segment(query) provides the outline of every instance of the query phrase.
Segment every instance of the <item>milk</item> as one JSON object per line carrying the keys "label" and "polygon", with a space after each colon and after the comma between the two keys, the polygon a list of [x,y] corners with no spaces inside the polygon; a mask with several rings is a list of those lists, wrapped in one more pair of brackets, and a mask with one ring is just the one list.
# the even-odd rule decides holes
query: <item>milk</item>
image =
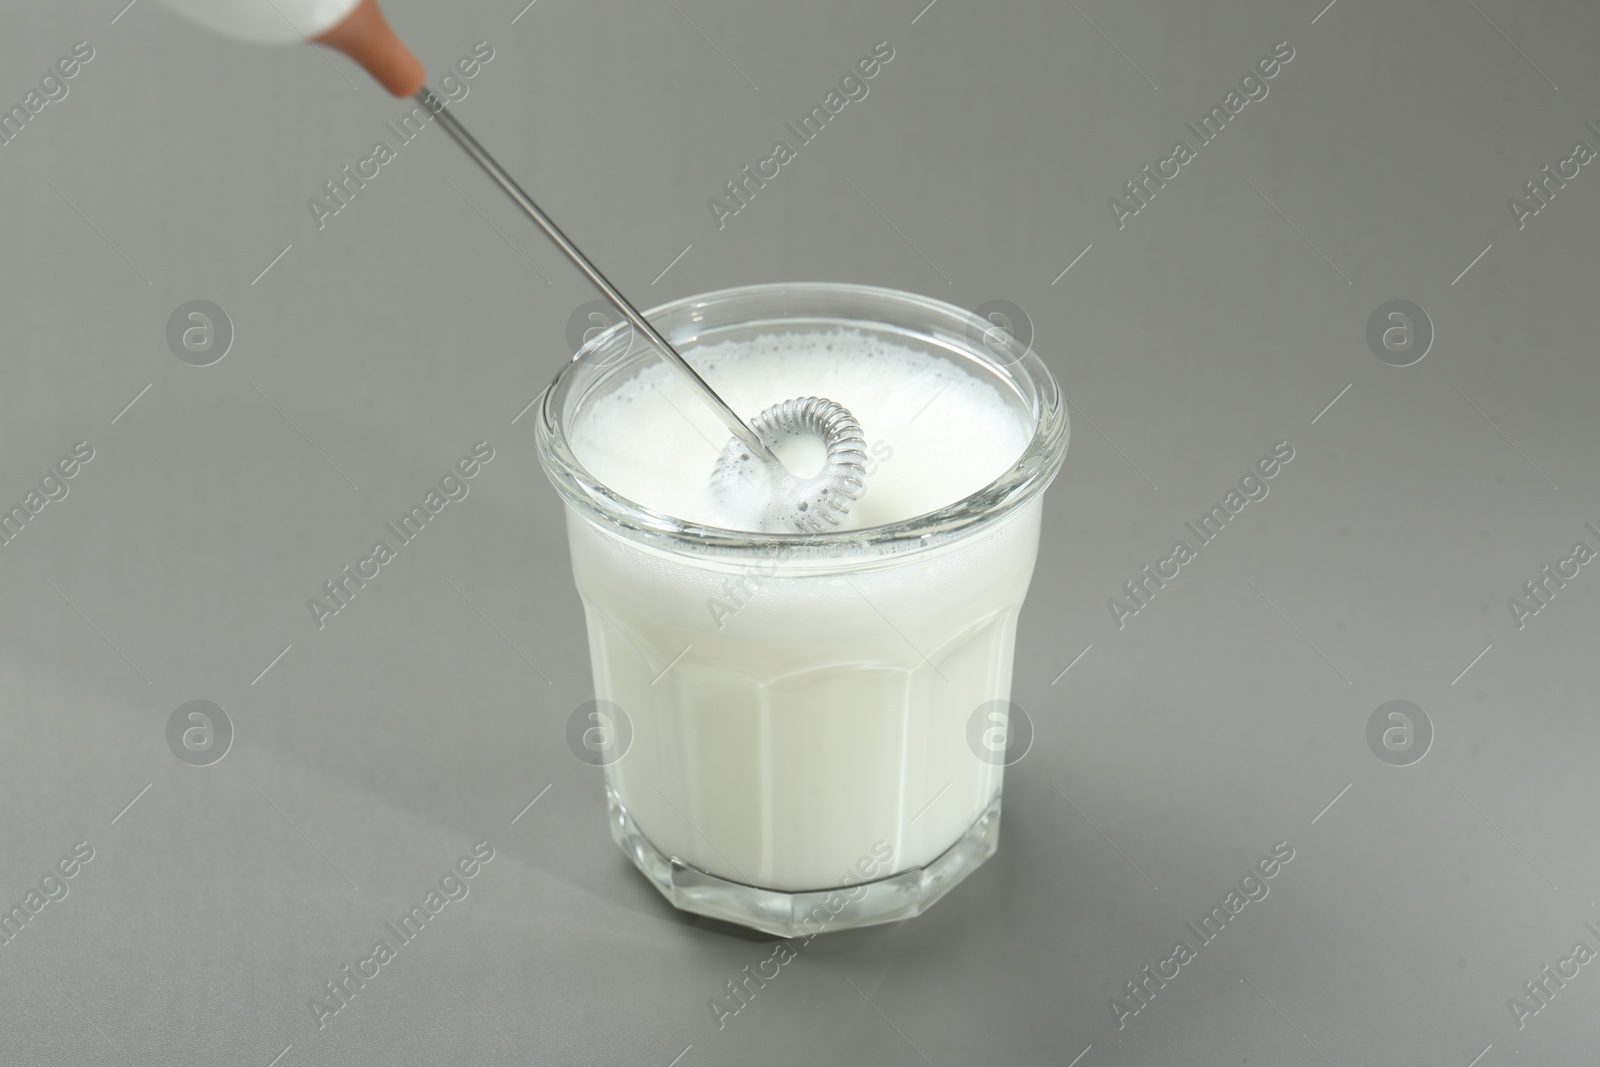
{"label": "milk", "polygon": [[[644,836],[662,853],[730,881],[791,892],[831,887],[880,839],[892,847],[892,871],[925,865],[954,844],[999,796],[1003,768],[976,755],[968,741],[968,721],[985,703],[1008,698],[1016,620],[1037,550],[1041,497],[1035,497],[975,532],[932,547],[852,548],[830,558],[655,545],[625,536],[567,509],[575,580],[585,606],[597,697],[622,707],[632,726],[631,748],[606,770],[608,785]],[[689,350],[686,356],[736,411],[748,415],[789,397],[824,396],[850,408],[869,443],[869,476],[842,528],[858,529],[906,520],[942,508],[988,485],[1018,461],[1033,426],[991,377],[865,333],[783,333]],[[752,523],[711,490],[708,475],[729,433],[664,363],[644,362],[623,385],[589,403],[571,432],[572,453],[601,483],[638,504],[688,522],[738,530]],[[796,474],[820,464],[821,449],[801,446],[784,457]]]}
{"label": "milk", "polygon": [[[735,411],[747,417],[781,400],[816,395],[841,403],[854,414],[883,470],[867,479],[868,492],[838,529],[852,529],[887,523],[930,512],[985,486],[1019,457],[1033,427],[1017,417],[995,384],[952,364],[853,330],[766,336],[751,341],[694,348],[689,360]],[[613,490],[647,507],[689,521],[754,529],[713,493],[708,475],[731,433],[665,362],[651,359],[624,385],[603,400],[573,429],[572,444],[579,461]],[[795,474],[811,474],[822,464],[823,448],[796,441],[783,457]]]}

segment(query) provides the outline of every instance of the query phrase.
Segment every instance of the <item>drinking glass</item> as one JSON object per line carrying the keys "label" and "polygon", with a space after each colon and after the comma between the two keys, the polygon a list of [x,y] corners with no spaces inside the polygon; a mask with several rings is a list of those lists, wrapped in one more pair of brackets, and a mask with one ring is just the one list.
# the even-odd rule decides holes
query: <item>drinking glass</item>
{"label": "drinking glass", "polygon": [[967,310],[920,295],[852,284],[787,283],[742,287],[685,298],[650,310],[648,317],[694,366],[703,346],[776,334],[853,332],[883,339],[990,382],[1028,443],[991,483],[936,510],[884,525],[822,533],[749,533],[686,521],[626,499],[587,470],[571,442],[596,404],[656,357],[624,321],[588,339],[543,395],[537,431],[540,461],[565,502],[573,576],[585,610],[595,695],[581,732],[603,767],[611,836],[645,876],[678,908],[789,937],[916,916],[949,891],[997,849],[1013,655],[1017,620],[1038,551],[1043,493],[1063,462],[1069,434],[1068,413],[1055,380],[1031,346]]}

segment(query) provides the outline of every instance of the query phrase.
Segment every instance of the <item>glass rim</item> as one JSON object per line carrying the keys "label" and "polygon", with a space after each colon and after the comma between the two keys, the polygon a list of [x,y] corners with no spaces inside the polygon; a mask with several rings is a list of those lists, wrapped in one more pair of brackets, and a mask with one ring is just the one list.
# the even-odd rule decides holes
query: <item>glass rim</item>
{"label": "glass rim", "polygon": [[[643,315],[651,321],[700,308],[768,297],[804,297],[822,305],[830,298],[855,299],[915,313],[926,329],[944,323],[961,329],[940,334],[938,340],[985,366],[997,378],[1015,388],[1020,377],[1031,387],[1032,433],[1022,453],[1001,474],[981,488],[935,510],[879,525],[820,532],[749,532],[688,521],[645,506],[618,493],[592,474],[573,453],[563,426],[565,401],[581,379],[581,368],[591,367],[602,382],[640,359],[659,359],[648,344],[628,353],[614,365],[596,368],[582,360],[633,328],[623,319],[590,338],[565,362],[538,399],[537,446],[541,463],[562,498],[584,515],[653,540],[710,548],[826,554],[831,550],[914,544],[926,547],[973,526],[994,521],[1041,493],[1052,481],[1066,455],[1071,421],[1058,382],[1029,342],[1023,345],[1007,330],[996,335],[995,324],[951,303],[911,292],[855,283],[784,282],[746,285],[690,295],[648,309]],[[798,314],[751,315],[751,324],[769,321],[778,326],[786,318],[802,319]],[[863,328],[876,320],[856,315]],[[829,317],[824,309],[813,317]]]}

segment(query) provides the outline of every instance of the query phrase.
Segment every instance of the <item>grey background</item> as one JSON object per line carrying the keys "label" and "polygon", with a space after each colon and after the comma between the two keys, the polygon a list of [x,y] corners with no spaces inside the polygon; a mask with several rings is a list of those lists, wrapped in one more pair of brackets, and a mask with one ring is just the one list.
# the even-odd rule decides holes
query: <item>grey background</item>
{"label": "grey background", "polygon": [[[749,281],[824,279],[891,285],[960,303],[1017,302],[1075,406],[1072,449],[1048,500],[1044,544],[1019,639],[1014,692],[1038,738],[1008,777],[1001,852],[924,918],[816,940],[720,1032],[706,1003],[774,940],[673,912],[607,840],[599,776],[562,743],[567,714],[593,693],[557,498],[538,469],[527,405],[560,365],[568,314],[593,293],[435,126],[319,232],[304,203],[405,111],[341,57],[218,40],[143,2],[8,3],[0,23],[0,97],[9,107],[79,38],[97,55],[0,156],[0,498],[9,506],[81,438],[96,457],[0,556],[0,899],[8,908],[80,839],[96,856],[0,955],[0,1062],[10,1064],[863,1064],[1593,1064],[1600,976],[1590,965],[1519,1031],[1505,1003],[1600,921],[1594,691],[1600,574],[1589,566],[1519,631],[1505,602],[1599,521],[1593,261],[1599,246],[1591,165],[1520,231],[1505,202],[1600,120],[1593,6],[1496,0],[1176,3],[643,3],[497,2],[387,4],[391,20],[433,71],[487,39],[496,51],[457,113],[641,305]],[[472,488],[320,632],[304,604],[479,438],[497,451]],[[320,1032],[306,1002],[480,839],[497,850],[470,890]],[[896,51],[871,88],[720,232],[704,203],[881,39]],[[1296,457],[1228,529],[1120,631],[1105,604],[1280,439]],[[1285,38],[1296,58],[1120,232],[1105,202]],[[1108,1004],[1281,839],[1297,858],[1120,1032]],[[1366,348],[1367,316],[1392,298],[1422,305],[1438,333],[1426,359],[1395,369]],[[166,746],[168,715],[191,699],[214,700],[234,723],[232,751],[210,767],[186,766]],[[236,334],[226,359],[194,368],[167,350],[167,316],[192,298],[223,306]],[[1416,701],[1436,731],[1427,759],[1391,767],[1367,749],[1367,717],[1389,699]]]}

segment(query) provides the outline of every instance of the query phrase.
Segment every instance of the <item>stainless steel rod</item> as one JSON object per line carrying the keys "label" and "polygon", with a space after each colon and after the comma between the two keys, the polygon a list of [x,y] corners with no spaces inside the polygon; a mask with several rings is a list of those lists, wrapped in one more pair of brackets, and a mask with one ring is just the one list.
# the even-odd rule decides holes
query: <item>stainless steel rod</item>
{"label": "stainless steel rod", "polygon": [[447,109],[444,100],[425,86],[415,94],[415,99],[440,121],[453,137],[624,316],[688,382],[740,441],[765,460],[776,462],[775,458],[749,425],[725,402],[684,358],[569,239]]}

